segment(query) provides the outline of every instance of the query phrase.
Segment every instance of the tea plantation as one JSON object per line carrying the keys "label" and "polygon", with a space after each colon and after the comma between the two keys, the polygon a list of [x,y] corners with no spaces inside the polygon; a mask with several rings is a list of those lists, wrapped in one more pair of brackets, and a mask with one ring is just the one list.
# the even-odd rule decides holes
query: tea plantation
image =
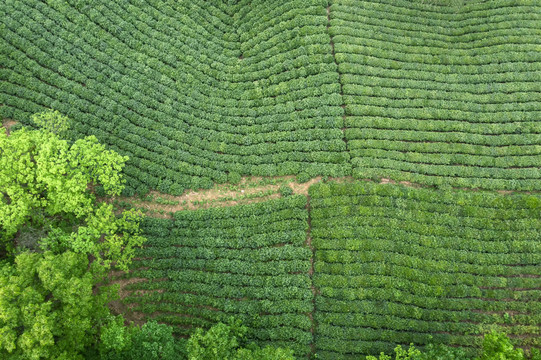
{"label": "tea plantation", "polygon": [[329,183],[314,184],[310,189],[309,210],[305,209],[307,198],[299,195],[247,205],[175,213],[173,219],[147,219],[144,228],[148,237],[146,247],[139,251],[131,272],[125,277],[138,280],[125,288],[130,294],[123,301],[148,319],[156,319],[175,326],[178,335],[189,334],[193,326],[208,327],[233,315],[241,319],[250,328],[249,337],[259,342],[291,347],[299,357],[311,352],[321,359],[358,359],[360,354],[377,354],[382,351],[391,352],[397,343],[424,345],[432,342],[463,347],[473,356],[483,340],[479,336],[491,330],[499,330],[516,337],[516,344],[523,347],[541,347],[541,266],[541,197],[534,195],[502,195],[485,192],[423,189],[365,182]]}
{"label": "tea plantation", "polygon": [[[247,327],[246,338],[258,344],[292,349],[297,358],[356,359],[392,352],[395,346],[442,344],[464,351],[469,358],[479,356],[484,334],[495,331],[507,334],[513,344],[529,352],[541,346],[541,0],[529,0],[1,0],[0,5],[0,114],[7,134],[23,127],[39,128],[31,115],[52,109],[71,119],[67,142],[92,135],[109,149],[129,158],[122,172],[126,183],[121,197],[105,197],[96,180],[88,183],[86,206],[95,200],[141,208],[148,213],[141,226],[146,242],[134,252],[129,272],[112,271],[110,281],[120,285],[121,301],[108,303],[115,312],[140,325],[154,320],[169,326],[178,341],[234,317]],[[0,217],[9,219],[16,194],[0,187]],[[14,263],[9,252],[24,249],[20,242],[4,247],[0,241],[0,265]],[[55,230],[51,226],[46,245],[34,245],[30,252],[55,251]],[[24,219],[33,232],[36,224],[50,226],[44,212]],[[25,330],[0,313],[0,337],[11,327]],[[0,161],[9,138],[0,127]],[[0,339],[0,357],[15,353],[15,345],[8,348]],[[139,223],[134,213],[125,226],[134,232]],[[68,229],[61,210],[52,222]],[[0,294],[11,294],[6,285],[0,268]],[[39,189],[46,195],[54,192],[54,183]],[[86,283],[95,295],[102,284]],[[30,166],[38,158],[20,156]],[[112,245],[111,255],[126,250]],[[105,340],[94,334],[103,352]],[[55,306],[45,294],[42,302]],[[6,230],[0,222],[0,240]]]}
{"label": "tea plantation", "polygon": [[47,3],[34,0],[16,0],[0,5],[3,15],[0,103],[3,117],[25,122],[32,113],[54,108],[76,120],[75,131],[80,135],[94,135],[113,149],[131,157],[125,172],[128,182],[127,193],[150,187],[169,193],[179,194],[186,188],[210,187],[213,182],[238,181],[240,175],[268,176],[294,174],[343,176],[349,174],[351,168],[343,137],[342,100],[336,64],[331,53],[327,14],[322,1],[282,1],[268,7],[268,1],[250,2],[230,6],[220,1],[95,1],[91,3],[54,1]]}
{"label": "tea plantation", "polygon": [[[208,327],[219,321],[227,322],[228,318],[233,315],[251,328],[248,334],[252,339],[292,348],[299,355],[306,355],[310,350],[312,324],[308,315],[313,311],[313,298],[309,273],[312,251],[305,245],[308,213],[306,209],[306,196],[296,196],[247,205],[192,211],[175,212],[174,219],[154,219],[148,218],[144,227],[148,238],[146,245],[137,255],[139,260],[134,261],[129,277],[150,280],[145,282],[137,282],[126,287],[132,294],[123,300],[138,305],[132,309],[145,314],[158,314],[155,319],[174,325],[175,332],[180,335],[190,334],[194,327]],[[139,290],[146,291],[141,297]]]}
{"label": "tea plantation", "polygon": [[541,190],[539,163],[540,154],[541,78],[541,3],[534,1],[472,1],[463,6],[434,6],[426,3],[396,0],[356,1],[333,1],[330,31],[333,41],[347,113],[345,128],[354,176],[362,178],[384,177],[433,185],[446,184],[459,187],[477,187],[493,189]]}
{"label": "tea plantation", "polygon": [[311,233],[315,254],[314,285],[320,290],[316,300],[315,320],[318,325],[315,337],[316,352],[329,359],[358,358],[356,354],[390,352],[396,342],[423,344],[433,342],[477,348],[482,339],[477,336],[491,329],[502,330],[517,337],[517,343],[523,346],[541,347],[541,290],[540,286],[541,272],[541,197],[528,195],[503,196],[480,192],[437,191],[367,183],[319,184],[311,187]]}

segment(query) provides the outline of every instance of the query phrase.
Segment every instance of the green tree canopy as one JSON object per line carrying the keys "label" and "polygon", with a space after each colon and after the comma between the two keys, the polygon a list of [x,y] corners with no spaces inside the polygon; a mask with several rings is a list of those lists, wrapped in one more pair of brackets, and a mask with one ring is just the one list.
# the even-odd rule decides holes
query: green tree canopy
{"label": "green tree canopy", "polygon": [[134,211],[115,212],[113,206],[105,202],[98,202],[92,190],[97,186],[103,187],[105,193],[111,197],[120,194],[123,187],[121,171],[127,158],[105,148],[92,136],[70,142],[61,138],[67,131],[67,119],[55,111],[33,116],[35,123],[42,126],[42,130],[21,129],[8,135],[0,130],[0,359],[58,359],[62,360],[83,359],[85,351],[98,345],[102,330],[119,321],[110,314],[106,305],[113,293],[105,288],[96,286],[111,265],[126,270],[136,248],[144,242],[139,229],[142,213]]}
{"label": "green tree canopy", "polygon": [[108,299],[107,294],[98,295],[93,293],[94,278],[92,273],[88,271],[88,260],[86,256],[68,251],[58,255],[49,252],[41,253],[24,252],[16,256],[15,265],[6,262],[0,263],[0,359],[43,359],[74,360],[81,359],[84,348],[94,343],[98,329],[97,324],[109,315],[109,310],[105,305]]}
{"label": "green tree canopy", "polygon": [[187,346],[187,354],[188,360],[295,360],[292,349],[276,348],[269,346],[261,348],[253,344],[249,344],[245,348],[245,335],[248,330],[246,326],[241,325],[241,321],[231,319],[228,325],[223,323],[219,323],[211,327],[208,331],[198,328],[188,341]]}
{"label": "green tree canopy", "polygon": [[119,268],[126,269],[135,247],[141,245],[143,240],[139,233],[140,212],[126,211],[120,216],[116,216],[112,205],[105,203],[97,204],[95,196],[91,190],[95,186],[102,186],[108,196],[119,195],[124,185],[120,173],[128,158],[106,149],[93,135],[71,143],[62,139],[55,133],[45,130],[36,131],[23,128],[14,132],[9,136],[0,130],[0,243],[7,252],[12,252],[17,247],[35,249],[39,248],[50,250],[56,253],[68,250],[78,253],[92,254],[99,263],[109,266],[114,262]]}

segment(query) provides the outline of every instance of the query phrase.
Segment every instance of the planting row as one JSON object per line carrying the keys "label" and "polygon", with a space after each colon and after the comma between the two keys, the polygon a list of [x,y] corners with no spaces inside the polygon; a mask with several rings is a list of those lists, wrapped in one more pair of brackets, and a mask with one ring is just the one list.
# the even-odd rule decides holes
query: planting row
{"label": "planting row", "polygon": [[341,184],[334,183],[313,185],[310,189],[311,227],[312,244],[315,248],[314,271],[314,286],[318,289],[314,319],[316,323],[315,346],[319,358],[328,359],[357,358],[361,355],[389,352],[396,342],[404,343],[427,344],[433,341],[463,347],[473,355],[482,340],[479,335],[492,329],[503,330],[515,337],[516,343],[525,346],[540,346],[541,301],[541,269],[538,265],[541,261],[541,203],[539,197],[531,195],[498,195],[485,192],[429,190],[361,182]]}
{"label": "planting row", "polygon": [[353,168],[353,175],[360,178],[390,178],[434,185],[447,184],[458,187],[476,187],[491,189],[540,190],[541,186],[540,156],[541,132],[541,55],[539,51],[541,30],[540,5],[533,2],[521,3],[509,1],[474,1],[457,7],[405,1],[371,1],[349,0],[332,2],[330,31],[338,64],[346,112],[345,136]]}
{"label": "planting row", "polygon": [[29,115],[51,107],[73,118],[76,135],[93,135],[128,157],[126,195],[152,188],[178,195],[186,188],[206,188],[217,182],[236,182],[243,175],[300,175],[304,179],[318,175],[342,176],[352,174],[360,178],[390,178],[434,185],[493,189],[540,190],[541,72],[539,5],[533,2],[475,1],[462,6],[404,1],[333,1],[327,12],[327,1],[277,1],[271,8],[266,1],[241,1],[231,4],[202,1],[164,4],[161,0],[128,0],[87,4],[73,1],[46,3],[25,0],[2,3],[2,31],[0,80],[1,116],[28,124]]}
{"label": "planting row", "polygon": [[30,113],[53,107],[75,120],[74,129],[78,135],[93,134],[119,152],[130,157],[127,169],[128,193],[150,187],[176,194],[187,188],[207,187],[214,182],[225,182],[242,175],[277,175],[294,174],[342,176],[350,173],[350,164],[343,140],[342,99],[340,95],[337,68],[330,51],[325,4],[320,1],[283,1],[270,8],[263,1],[229,6],[203,1],[164,4],[160,1],[133,1],[101,2],[85,5],[78,2],[46,3],[24,0],[2,4],[2,11],[10,15],[3,18],[2,44],[0,50],[2,57],[0,100],[2,115],[27,124]]}
{"label": "planting row", "polygon": [[309,353],[312,336],[310,332],[312,324],[307,314],[313,312],[313,299],[309,274],[311,251],[305,244],[307,227],[306,197],[302,196],[293,196],[285,198],[247,205],[192,211],[181,211],[174,214],[174,220],[147,218],[143,226],[149,242],[138,253],[129,278],[141,279],[126,287],[132,294],[123,300],[134,305],[133,310],[175,326],[177,335],[188,335],[197,327],[207,327],[219,321],[226,322],[231,315],[242,320],[250,329],[248,337],[262,344],[269,343],[292,347],[300,357]]}
{"label": "planting row", "polygon": [[[146,218],[143,228],[149,242],[138,253],[131,272],[124,276],[131,279],[124,301],[135,311],[175,326],[178,335],[189,335],[194,327],[206,327],[235,315],[250,327],[250,338],[261,343],[270,343],[293,347],[298,355],[306,355],[312,347],[320,359],[352,358],[392,350],[396,343],[423,345],[433,342],[464,347],[473,357],[482,339],[481,335],[492,330],[505,330],[520,347],[540,346],[541,300],[540,280],[541,276],[541,198],[536,195],[504,195],[486,192],[424,189],[359,182],[337,183],[331,182],[314,184],[310,189],[310,213],[306,210],[307,200],[304,196],[294,196],[247,205],[175,212],[173,219]],[[307,245],[308,215],[310,219],[311,248]]]}

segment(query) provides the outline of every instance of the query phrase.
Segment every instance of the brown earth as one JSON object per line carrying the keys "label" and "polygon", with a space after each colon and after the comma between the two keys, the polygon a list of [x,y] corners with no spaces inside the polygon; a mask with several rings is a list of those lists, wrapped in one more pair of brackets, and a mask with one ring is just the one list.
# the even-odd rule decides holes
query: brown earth
{"label": "brown earth", "polygon": [[[309,187],[316,183],[322,181],[322,177],[317,177],[303,183],[297,182],[295,176],[281,176],[277,177],[244,177],[238,185],[225,184],[219,184],[210,189],[188,190],[179,196],[164,194],[157,191],[152,191],[143,199],[135,197],[116,197],[112,199],[100,199],[110,202],[116,202],[121,208],[128,204],[134,207],[142,209],[150,216],[166,218],[171,217],[171,213],[183,210],[189,210],[204,209],[212,207],[223,207],[260,202],[281,197],[279,190],[281,186],[288,186],[292,189],[294,194],[307,196]],[[353,177],[345,177],[341,178],[329,178],[329,180],[341,182],[353,181]]]}
{"label": "brown earth", "polygon": [[[136,197],[117,197],[110,199],[100,199],[116,204],[120,209],[129,206],[142,209],[149,216],[163,218],[170,218],[175,211],[205,209],[213,207],[225,207],[260,202],[281,197],[280,186],[287,186],[291,188],[294,194],[308,196],[309,187],[321,181],[345,182],[362,181],[375,182],[371,179],[355,179],[351,176],[335,178],[318,176],[304,183],[297,182],[295,176],[260,177],[249,176],[243,177],[239,184],[218,184],[210,189],[186,190],[181,196],[174,196],[156,191],[152,191],[143,199]],[[409,187],[418,188],[423,187],[423,185],[406,181],[396,181],[389,178],[380,178],[379,184],[397,184]],[[515,193],[515,191],[499,190],[498,193],[505,195]],[[477,192],[480,189],[463,189]]]}
{"label": "brown earth", "polygon": [[7,131],[8,136],[10,133],[10,128],[17,123],[17,122],[13,120],[8,118],[4,118],[2,122],[2,127],[4,127]]}

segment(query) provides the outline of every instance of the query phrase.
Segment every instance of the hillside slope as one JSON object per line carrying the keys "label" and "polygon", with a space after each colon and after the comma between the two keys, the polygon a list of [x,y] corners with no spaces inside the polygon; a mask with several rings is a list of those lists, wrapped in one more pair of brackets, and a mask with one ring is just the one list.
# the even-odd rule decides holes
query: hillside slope
{"label": "hillside slope", "polygon": [[438,2],[390,0],[304,1],[186,1],[139,0],[75,2],[4,1],[0,8],[2,26],[0,108],[3,117],[29,124],[29,114],[52,107],[74,118],[77,135],[92,134],[131,159],[126,169],[128,184],[126,195],[152,188],[178,195],[186,188],[208,188],[214,183],[237,182],[242,175],[354,176],[361,178],[390,178],[428,184],[492,189],[541,190],[541,4],[534,1],[471,1],[458,5],[442,5]]}
{"label": "hillside slope", "polygon": [[[123,303],[115,303],[133,321],[156,320],[173,325],[177,336],[189,336],[195,327],[206,327],[235,315],[249,327],[248,339],[292,348],[297,356],[317,355],[318,359],[354,359],[412,342],[421,346],[431,341],[464,347],[472,353],[484,334],[493,329],[504,331],[521,347],[541,346],[541,16],[540,0],[290,0],[120,0],[68,1],[0,0],[0,113],[7,129],[15,122],[31,126],[30,115],[51,107],[72,118],[75,136],[92,135],[130,159],[126,168],[126,197],[115,201],[148,209],[144,229],[149,241],[137,254],[130,274],[114,274],[114,282],[122,284]],[[202,194],[184,189],[212,188],[217,183],[241,184],[235,196],[223,186]],[[304,194],[289,196],[294,175],[299,182],[317,177],[296,187]],[[158,190],[139,201],[130,195],[151,190]],[[392,183],[388,185],[353,181],[351,177]],[[249,185],[249,176],[263,176],[255,182]]]}
{"label": "hillside slope", "polygon": [[297,356],[316,355],[318,359],[358,359],[363,355],[391,352],[395,345],[412,343],[422,346],[432,342],[464,347],[472,356],[476,355],[484,333],[494,330],[506,332],[520,347],[540,347],[541,319],[541,198],[536,195],[507,195],[459,190],[417,189],[403,186],[356,181],[320,183],[310,186],[308,199],[301,195],[230,207],[177,211],[171,219],[146,219],[144,229],[149,241],[138,253],[130,274],[113,279],[122,285],[123,300],[128,318],[141,321],[154,319],[174,325],[177,335],[189,335],[196,326],[207,327],[236,315],[248,326],[250,339],[261,343],[288,346],[294,349]]}
{"label": "hillside slope", "polygon": [[467,1],[465,5],[449,6],[432,5],[444,2],[389,0],[362,1],[358,0],[336,0],[331,7],[331,31],[346,107],[346,136],[353,166],[353,175],[360,178],[374,178],[383,177],[432,185],[447,184],[458,187],[475,187],[493,189],[541,190],[541,3],[537,1]]}
{"label": "hillside slope", "polygon": [[342,99],[339,92],[337,67],[331,54],[330,38],[327,32],[328,19],[323,1],[275,1],[271,7],[267,1],[244,1],[232,6],[220,1],[144,1],[138,0],[78,2],[5,1],[0,7],[2,29],[0,101],[2,116],[28,124],[30,114],[52,107],[76,120],[75,129],[78,135],[95,135],[104,143],[131,158],[125,171],[128,179],[127,193],[150,187],[178,195],[185,188],[208,188],[215,182],[237,182],[240,175],[271,176],[293,174],[344,176],[350,173],[349,158],[343,138]]}
{"label": "hillside slope", "polygon": [[464,347],[474,356],[482,341],[481,335],[492,330],[507,332],[521,346],[541,347],[541,266],[541,198],[530,195],[500,195],[483,192],[416,189],[400,186],[359,182],[346,184],[320,184],[310,187],[311,227],[312,243],[315,249],[314,270],[314,286],[319,289],[315,310],[316,332],[315,338],[316,352],[321,359],[358,359],[360,354],[377,354],[381,351],[391,352],[396,343],[421,345],[432,342]]}
{"label": "hillside slope", "polygon": [[144,228],[148,238],[145,248],[139,251],[130,273],[124,302],[131,304],[131,309],[143,315],[145,319],[153,319],[174,325],[176,335],[187,335],[192,333],[195,327],[208,327],[220,321],[227,322],[232,315],[238,318],[250,329],[248,336],[252,340],[277,346],[289,346],[299,357],[310,353],[312,323],[308,315],[313,311],[313,301],[309,271],[312,252],[305,244],[307,223],[306,197],[297,195],[292,197],[239,206],[175,212],[174,219],[146,219]]}

